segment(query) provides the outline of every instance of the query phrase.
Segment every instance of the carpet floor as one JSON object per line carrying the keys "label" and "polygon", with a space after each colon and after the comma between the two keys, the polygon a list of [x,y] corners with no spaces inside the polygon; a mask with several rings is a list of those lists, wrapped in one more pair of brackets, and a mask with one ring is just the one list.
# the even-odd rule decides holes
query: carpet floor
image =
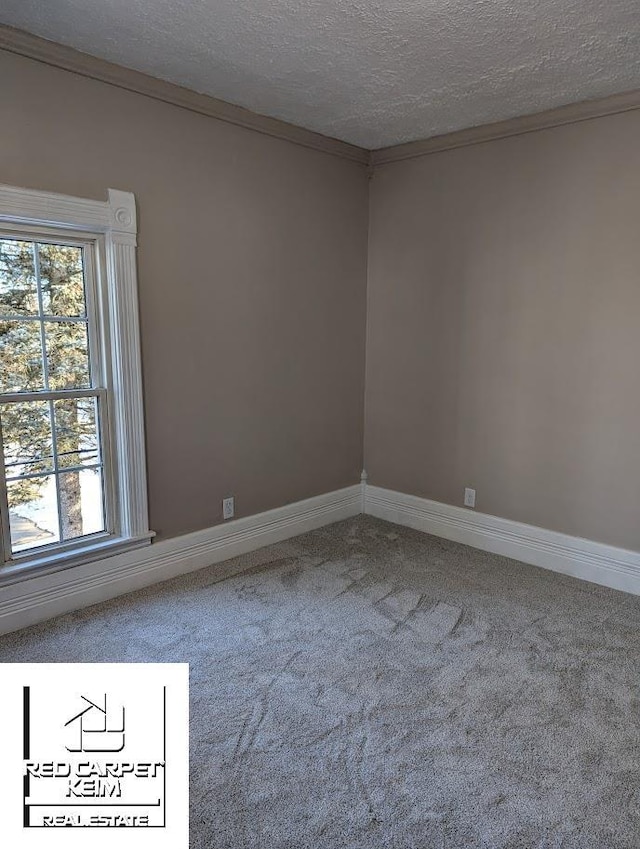
{"label": "carpet floor", "polygon": [[191,849],[633,849],[640,848],[640,599],[363,516],[341,522],[178,579],[0,638],[0,662],[187,661],[191,666]]}

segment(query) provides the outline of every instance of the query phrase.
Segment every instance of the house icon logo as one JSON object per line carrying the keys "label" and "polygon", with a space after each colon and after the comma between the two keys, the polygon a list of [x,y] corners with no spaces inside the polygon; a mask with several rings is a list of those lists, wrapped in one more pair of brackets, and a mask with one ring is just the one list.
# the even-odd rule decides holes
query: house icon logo
{"label": "house icon logo", "polygon": [[81,752],[90,753],[117,753],[122,752],[125,746],[125,706],[119,706],[112,710],[108,702],[107,694],[105,693],[98,699],[91,699],[84,695],[80,696],[82,709],[66,722],[64,726],[68,733],[68,742],[65,747],[68,752],[77,753]]}

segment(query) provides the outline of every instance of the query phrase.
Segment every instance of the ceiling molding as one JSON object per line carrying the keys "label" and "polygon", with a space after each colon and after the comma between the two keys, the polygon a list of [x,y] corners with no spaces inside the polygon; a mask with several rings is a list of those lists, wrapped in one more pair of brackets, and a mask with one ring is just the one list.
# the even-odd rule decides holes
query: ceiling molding
{"label": "ceiling molding", "polygon": [[158,100],[213,118],[267,135],[363,164],[368,164],[369,152],[363,148],[272,118],[255,113],[249,110],[209,96],[196,93],[188,89],[112,63],[6,25],[0,25],[0,49]]}
{"label": "ceiling molding", "polygon": [[372,167],[436,153],[639,109],[640,105],[640,89],[572,104],[541,112],[371,151],[226,102],[115,64],[15,28],[0,24],[0,49],[87,77],[228,123]]}
{"label": "ceiling molding", "polygon": [[491,141],[538,131],[546,129],[640,109],[640,89],[635,90],[598,99],[584,101],[533,114],[517,117],[500,122],[465,129],[447,134],[370,151],[370,166],[376,166]]}

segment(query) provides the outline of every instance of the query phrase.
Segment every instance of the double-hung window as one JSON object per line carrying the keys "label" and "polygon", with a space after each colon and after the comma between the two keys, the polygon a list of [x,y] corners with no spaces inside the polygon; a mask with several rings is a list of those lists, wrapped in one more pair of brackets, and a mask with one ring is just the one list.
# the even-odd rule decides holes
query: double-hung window
{"label": "double-hung window", "polygon": [[109,550],[147,543],[150,538],[147,515],[135,260],[136,230],[135,201],[129,193],[110,191],[107,203],[0,186],[0,513],[2,529],[0,577],[26,572],[30,567],[65,566],[100,556]]}

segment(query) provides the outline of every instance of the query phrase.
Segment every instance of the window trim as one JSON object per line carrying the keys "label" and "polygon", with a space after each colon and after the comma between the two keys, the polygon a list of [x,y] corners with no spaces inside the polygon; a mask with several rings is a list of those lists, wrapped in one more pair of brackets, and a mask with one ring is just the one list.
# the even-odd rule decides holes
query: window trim
{"label": "window trim", "polygon": [[38,228],[60,231],[60,235],[96,241],[96,296],[103,299],[102,309],[108,317],[103,323],[103,359],[110,378],[110,445],[115,533],[99,540],[93,535],[67,549],[41,550],[30,556],[21,555],[12,559],[0,566],[0,584],[24,572],[27,578],[35,569],[51,571],[91,561],[103,556],[149,543],[154,534],[149,531],[138,301],[136,264],[137,224],[135,197],[132,193],[109,188],[107,201],[98,201],[0,184],[0,226]]}

